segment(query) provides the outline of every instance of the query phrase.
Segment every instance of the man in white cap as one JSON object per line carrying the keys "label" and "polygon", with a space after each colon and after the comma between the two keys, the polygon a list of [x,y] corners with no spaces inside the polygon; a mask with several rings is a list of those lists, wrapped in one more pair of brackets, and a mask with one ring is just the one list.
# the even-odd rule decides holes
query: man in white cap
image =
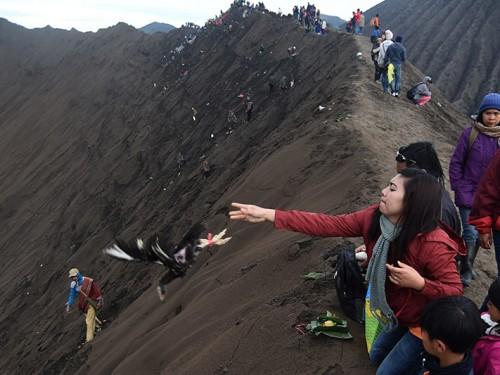
{"label": "man in white cap", "polygon": [[97,316],[96,318],[96,310],[102,307],[103,303],[103,297],[100,289],[92,278],[82,276],[77,268],[73,268],[69,270],[69,277],[71,280],[70,289],[66,305],[66,311],[69,312],[77,297],[79,297],[78,306],[79,309],[86,314],[86,324],[87,328],[86,333],[86,343],[94,339]]}

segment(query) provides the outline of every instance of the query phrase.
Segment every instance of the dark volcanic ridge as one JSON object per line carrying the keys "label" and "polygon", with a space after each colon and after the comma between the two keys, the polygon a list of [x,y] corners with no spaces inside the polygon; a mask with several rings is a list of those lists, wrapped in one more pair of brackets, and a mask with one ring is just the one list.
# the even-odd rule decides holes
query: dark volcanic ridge
{"label": "dark volcanic ridge", "polygon": [[[0,267],[0,318],[1,368],[8,373],[53,374],[69,373],[128,374],[243,374],[247,373],[366,374],[375,372],[369,363],[361,328],[351,321],[352,342],[333,341],[300,336],[291,325],[326,310],[341,311],[329,282],[304,282],[300,274],[330,267],[321,261],[320,253],[341,243],[341,239],[312,239],[292,233],[275,232],[271,227],[228,222],[227,211],[231,201],[335,213],[351,211],[376,201],[380,189],[394,173],[394,149],[415,140],[433,140],[445,164],[466,120],[435,90],[431,103],[420,109],[405,100],[381,94],[380,87],[372,82],[372,61],[355,58],[358,51],[369,57],[369,42],[364,38],[335,32],[323,37],[307,34],[288,17],[256,12],[243,20],[241,9],[232,9],[221,25],[196,29],[184,28],[148,35],[123,24],[91,34],[48,29],[29,30],[0,21],[0,73],[0,215],[0,253],[4,261]],[[153,287],[162,270],[159,266],[123,263],[104,258],[100,251],[116,236],[128,237],[163,232],[177,240],[193,223],[204,220],[213,232],[227,226],[233,241],[211,253],[205,253],[184,279],[172,283],[166,303],[160,305]],[[67,270],[75,266],[98,281],[104,292],[105,307],[101,315],[113,322],[90,344],[79,350],[84,324],[80,313],[63,314],[68,285]],[[240,95],[250,95],[255,107],[251,121],[245,123]],[[405,70],[404,90],[421,78],[421,73],[409,64]],[[212,164],[213,173],[206,179],[199,168],[203,156]],[[297,45],[298,56],[290,58],[286,48]],[[180,151],[186,162],[179,172],[177,162]],[[237,122],[228,122],[228,110],[234,111]],[[279,88],[284,76],[287,87]]]}

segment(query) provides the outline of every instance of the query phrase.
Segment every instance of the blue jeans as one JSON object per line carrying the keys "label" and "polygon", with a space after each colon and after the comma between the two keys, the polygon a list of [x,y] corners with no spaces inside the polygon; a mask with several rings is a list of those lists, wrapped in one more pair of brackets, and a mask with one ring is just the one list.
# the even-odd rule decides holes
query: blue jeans
{"label": "blue jeans", "polygon": [[422,355],[424,351],[421,340],[409,332],[407,328],[403,327],[397,327],[390,331],[381,333],[373,344],[369,354],[371,362],[378,367],[376,375],[420,375],[422,372]]}
{"label": "blue jeans", "polygon": [[394,79],[392,83],[391,84],[391,88],[392,92],[394,92],[399,93],[401,84],[401,65],[393,64],[394,66]]}
{"label": "blue jeans", "polygon": [[500,231],[494,230],[493,231],[493,241],[495,249],[495,253],[497,265],[497,276],[500,276]]}
{"label": "blue jeans", "polygon": [[459,207],[459,212],[462,224],[463,230],[462,237],[468,247],[474,247],[478,238],[478,233],[474,226],[467,223],[468,221],[471,210],[471,208]]}
{"label": "blue jeans", "polygon": [[388,92],[389,86],[387,74],[387,67],[385,68],[380,68],[381,70],[381,75],[380,75],[382,86],[384,93],[387,92]]}

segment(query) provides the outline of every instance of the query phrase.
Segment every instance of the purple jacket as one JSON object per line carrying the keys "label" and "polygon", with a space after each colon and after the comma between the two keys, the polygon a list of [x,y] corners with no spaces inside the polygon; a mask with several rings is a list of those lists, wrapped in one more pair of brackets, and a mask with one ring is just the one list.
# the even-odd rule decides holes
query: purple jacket
{"label": "purple jacket", "polygon": [[471,208],[474,193],[489,163],[498,149],[500,149],[498,139],[479,133],[470,150],[468,150],[469,137],[473,127],[468,127],[463,132],[455,149],[450,162],[449,172],[451,188],[455,193],[455,202],[458,207],[462,207]]}

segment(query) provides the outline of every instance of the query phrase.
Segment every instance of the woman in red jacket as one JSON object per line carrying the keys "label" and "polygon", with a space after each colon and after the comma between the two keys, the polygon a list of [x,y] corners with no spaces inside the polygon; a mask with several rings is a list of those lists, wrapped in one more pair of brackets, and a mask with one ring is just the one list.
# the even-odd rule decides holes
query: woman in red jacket
{"label": "woman in red jacket", "polygon": [[425,305],[431,300],[446,296],[462,294],[463,290],[455,260],[456,254],[465,254],[465,245],[455,233],[439,225],[441,205],[442,187],[434,177],[422,170],[408,168],[403,170],[391,180],[388,186],[382,190],[379,204],[350,214],[334,216],[307,212],[267,209],[252,205],[233,203],[237,210],[229,212],[232,220],[243,220],[255,223],[269,221],[278,229],[286,229],[315,236],[332,237],[363,237],[369,259],[367,278],[370,289],[370,308],[385,328],[375,341],[370,352],[370,359],[378,367],[377,374],[419,374],[422,368],[421,355],[423,348],[418,332],[419,319]]}
{"label": "woman in red jacket", "polygon": [[469,223],[475,226],[479,233],[480,246],[485,249],[490,249],[493,242],[494,243],[498,274],[500,277],[500,150],[498,150],[489,165],[475,192],[471,213],[469,219]]}

